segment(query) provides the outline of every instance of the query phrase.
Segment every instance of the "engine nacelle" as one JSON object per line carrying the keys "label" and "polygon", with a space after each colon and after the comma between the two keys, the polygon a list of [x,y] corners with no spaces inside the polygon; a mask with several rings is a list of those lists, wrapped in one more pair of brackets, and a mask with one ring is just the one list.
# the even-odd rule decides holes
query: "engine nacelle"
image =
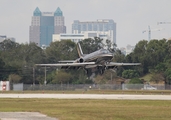
{"label": "engine nacelle", "polygon": [[84,59],[83,58],[79,58],[78,60],[77,58],[77,62],[82,63],[84,62]]}

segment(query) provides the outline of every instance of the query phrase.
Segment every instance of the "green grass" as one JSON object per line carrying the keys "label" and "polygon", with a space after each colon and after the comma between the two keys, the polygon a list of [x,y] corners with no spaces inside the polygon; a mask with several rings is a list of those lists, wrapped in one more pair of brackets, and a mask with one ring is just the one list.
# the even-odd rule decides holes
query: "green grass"
{"label": "green grass", "polygon": [[61,120],[170,120],[171,116],[171,101],[167,101],[137,100],[85,100],[79,99],[75,100],[61,99],[11,99],[7,98],[9,99],[0,99],[0,111],[7,112],[23,111],[32,112],[39,112],[47,115],[53,117],[55,117]]}

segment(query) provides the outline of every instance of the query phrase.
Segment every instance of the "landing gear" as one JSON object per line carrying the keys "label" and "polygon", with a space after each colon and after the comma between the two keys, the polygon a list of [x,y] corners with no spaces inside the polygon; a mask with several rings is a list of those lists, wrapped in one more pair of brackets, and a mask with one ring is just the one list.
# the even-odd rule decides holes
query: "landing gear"
{"label": "landing gear", "polygon": [[105,70],[105,66],[98,66],[97,68],[99,73],[100,73],[101,76],[103,74]]}
{"label": "landing gear", "polygon": [[85,69],[87,76],[90,77],[92,73],[91,69]]}
{"label": "landing gear", "polygon": [[99,69],[100,76],[101,75],[104,73],[104,69]]}

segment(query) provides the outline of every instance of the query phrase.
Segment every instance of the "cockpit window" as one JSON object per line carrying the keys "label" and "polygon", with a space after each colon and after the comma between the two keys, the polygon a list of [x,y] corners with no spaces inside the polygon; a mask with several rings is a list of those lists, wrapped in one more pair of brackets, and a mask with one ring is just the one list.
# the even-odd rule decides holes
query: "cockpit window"
{"label": "cockpit window", "polygon": [[101,53],[105,54],[109,53],[109,51],[105,49],[103,49],[102,48]]}

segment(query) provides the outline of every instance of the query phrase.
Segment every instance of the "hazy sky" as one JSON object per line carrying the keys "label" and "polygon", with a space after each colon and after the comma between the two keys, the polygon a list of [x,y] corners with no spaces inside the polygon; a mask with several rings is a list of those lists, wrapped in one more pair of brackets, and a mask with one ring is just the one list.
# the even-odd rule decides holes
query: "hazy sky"
{"label": "hazy sky", "polygon": [[[63,12],[65,19],[65,24],[67,28],[67,33],[71,33],[71,25],[73,20],[88,21],[95,21],[98,19],[112,19],[116,22],[117,26],[116,31],[117,34],[116,39],[118,47],[125,47],[127,44],[134,45],[139,41],[143,39],[148,39],[148,32],[142,33],[143,30],[148,30],[148,25],[150,25],[151,29],[151,38],[154,39],[171,38],[171,24],[167,24],[157,25],[157,22],[171,22],[171,0],[0,0],[0,35],[7,35],[7,37],[15,37],[17,42],[22,43],[28,42],[29,38],[29,27],[31,24],[31,16],[33,16],[33,12],[37,6],[43,12],[54,12],[59,6]],[[159,31],[155,30],[153,31],[152,29],[162,29]]]}

